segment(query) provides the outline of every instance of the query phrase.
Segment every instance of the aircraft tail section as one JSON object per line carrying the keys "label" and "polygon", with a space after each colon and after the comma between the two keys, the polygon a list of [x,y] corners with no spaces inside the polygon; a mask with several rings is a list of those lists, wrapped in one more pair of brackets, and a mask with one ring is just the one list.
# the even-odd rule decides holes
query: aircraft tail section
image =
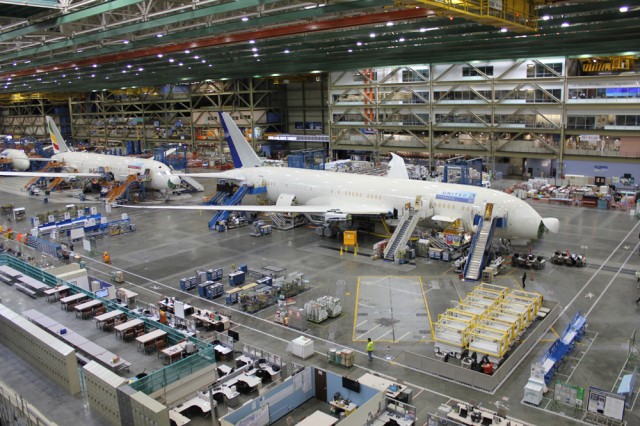
{"label": "aircraft tail section", "polygon": [[54,151],[54,154],[65,152],[69,151],[69,150],[56,125],[52,118],[48,116],[46,116],[47,129],[49,133],[52,143]]}
{"label": "aircraft tail section", "polygon": [[260,167],[262,162],[233,120],[227,112],[219,112],[220,121],[224,130],[226,139],[230,149],[235,168]]}
{"label": "aircraft tail section", "polygon": [[409,178],[405,163],[403,158],[391,152],[392,159],[388,162],[389,171],[388,169],[387,177],[399,179],[409,179]]}

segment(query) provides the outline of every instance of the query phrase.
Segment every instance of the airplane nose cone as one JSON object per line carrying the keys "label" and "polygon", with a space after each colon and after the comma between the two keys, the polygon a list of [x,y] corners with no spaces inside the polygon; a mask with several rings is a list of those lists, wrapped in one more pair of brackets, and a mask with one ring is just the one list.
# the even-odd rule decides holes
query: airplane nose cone
{"label": "airplane nose cone", "polygon": [[169,179],[168,184],[170,188],[173,188],[181,184],[181,180],[179,176],[170,176]]}

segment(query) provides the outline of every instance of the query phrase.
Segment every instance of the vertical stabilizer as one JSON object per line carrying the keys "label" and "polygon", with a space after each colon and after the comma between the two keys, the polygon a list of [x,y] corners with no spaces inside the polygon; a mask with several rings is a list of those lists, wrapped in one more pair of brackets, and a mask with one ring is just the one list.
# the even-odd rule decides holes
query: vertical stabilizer
{"label": "vertical stabilizer", "polygon": [[251,146],[247,141],[242,133],[228,113],[224,112],[219,112],[219,115],[222,126],[225,133],[225,137],[229,146],[235,168],[260,167],[262,162]]}
{"label": "vertical stabilizer", "polygon": [[388,170],[387,177],[391,178],[400,179],[409,179],[408,173],[403,158],[391,152],[392,159],[388,163]]}
{"label": "vertical stabilizer", "polygon": [[46,116],[47,129],[49,133],[52,142],[54,153],[55,154],[62,152],[68,152],[69,150],[56,125],[52,118],[48,116]]}

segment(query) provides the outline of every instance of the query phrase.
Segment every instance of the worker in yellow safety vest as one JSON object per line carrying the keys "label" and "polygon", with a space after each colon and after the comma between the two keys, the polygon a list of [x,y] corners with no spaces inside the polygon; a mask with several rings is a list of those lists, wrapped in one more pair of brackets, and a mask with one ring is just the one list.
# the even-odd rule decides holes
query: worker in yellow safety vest
{"label": "worker in yellow safety vest", "polygon": [[373,361],[373,357],[374,343],[371,338],[368,338],[367,348],[366,348],[368,356],[369,361]]}
{"label": "worker in yellow safety vest", "polygon": [[104,251],[102,258],[103,262],[107,264],[111,264],[111,260],[109,252]]}

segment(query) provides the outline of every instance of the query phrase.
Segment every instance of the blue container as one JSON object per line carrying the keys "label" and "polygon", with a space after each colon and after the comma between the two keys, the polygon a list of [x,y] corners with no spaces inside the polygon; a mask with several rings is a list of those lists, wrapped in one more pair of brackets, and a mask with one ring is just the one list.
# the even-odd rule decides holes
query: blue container
{"label": "blue container", "polygon": [[222,295],[224,291],[222,283],[218,283],[216,284],[212,284],[208,286],[207,285],[206,291],[207,295],[206,298],[210,300],[211,300],[218,297]]}
{"label": "blue container", "polygon": [[273,281],[272,277],[264,277],[262,278],[257,280],[256,282],[259,286],[260,285],[272,286],[273,282]]}
{"label": "blue container", "polygon": [[238,268],[239,270],[245,272],[245,274],[248,270],[247,265],[245,264],[240,264]]}
{"label": "blue container", "polygon": [[204,283],[198,285],[198,293],[199,297],[206,298],[207,298],[207,287],[212,283],[208,281]]}
{"label": "blue container", "polygon": [[245,281],[245,272],[241,271],[235,271],[237,272],[230,273],[229,276],[229,285],[231,286],[235,286],[243,284]]}

